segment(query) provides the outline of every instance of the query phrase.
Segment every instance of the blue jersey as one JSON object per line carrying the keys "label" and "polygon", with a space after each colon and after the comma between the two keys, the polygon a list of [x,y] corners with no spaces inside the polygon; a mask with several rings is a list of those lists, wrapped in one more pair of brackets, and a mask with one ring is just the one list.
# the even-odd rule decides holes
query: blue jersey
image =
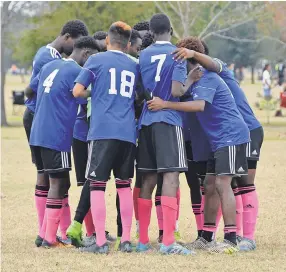
{"label": "blue jersey", "polygon": [[205,132],[211,145],[212,151],[215,151],[220,148],[227,146],[237,145],[249,142],[250,138],[249,130],[240,113],[236,105],[231,92],[225,82],[215,73],[204,70],[204,73],[202,77],[199,81],[192,85],[191,90],[194,100],[205,100],[205,107],[203,112],[197,112],[197,116],[203,129]]}
{"label": "blue jersey", "polygon": [[[140,53],[139,62],[140,70],[143,84],[145,91],[149,91],[154,95],[166,101],[178,102],[179,98],[173,97],[171,93],[172,87],[172,81],[177,81],[184,84],[187,76],[186,62],[181,63],[174,61],[171,53],[177,48],[169,42],[157,42],[147,48]],[[140,119],[140,126],[144,125],[147,126],[157,122],[165,122],[165,123],[177,126],[182,126],[182,122],[181,115],[178,111],[167,109],[152,112],[148,110],[146,103],[145,103],[143,108],[142,115]]]}
{"label": "blue jersey", "polygon": [[73,130],[76,118],[78,107],[77,101],[78,102],[86,103],[87,102],[73,97],[72,90],[74,85],[74,81],[81,71],[81,67],[76,62],[71,59],[60,59],[49,63],[44,66],[38,75],[31,84],[32,88],[37,90],[37,104],[30,137],[30,145],[44,147],[55,150],[66,152],[70,152],[73,135]]}
{"label": "blue jersey", "polygon": [[74,128],[73,133],[73,138],[77,139],[81,141],[86,142],[87,140],[88,129],[87,114],[87,105],[85,104],[81,104],[83,105],[79,105],[78,112],[76,119]]}
{"label": "blue jersey", "polygon": [[87,88],[90,84],[92,85],[91,96],[91,115],[90,126],[88,134],[88,140],[115,139],[130,142],[135,144],[136,138],[135,116],[134,103],[136,86],[139,79],[139,72],[138,65],[126,55],[119,51],[111,50],[106,52],[97,54],[90,57],[75,82],[79,83]]}
{"label": "blue jersey", "polygon": [[234,77],[234,76],[233,72],[228,69],[226,64],[221,61],[222,60],[216,59],[214,60],[217,61],[220,66],[220,70],[219,75],[225,82],[229,88],[235,100],[237,106],[243,118],[249,129],[250,130],[256,129],[257,128],[262,126],[255,116],[251,108],[243,91],[240,87],[239,84]]}
{"label": "blue jersey", "polygon": [[[43,66],[51,61],[52,61],[56,59],[60,59],[61,57],[60,53],[54,48],[49,45],[40,48],[37,52],[33,60],[33,69],[31,79],[30,81],[31,83],[38,74]],[[35,112],[36,105],[36,101],[37,97],[35,92],[33,98],[29,98],[25,101],[25,105],[32,111]]]}

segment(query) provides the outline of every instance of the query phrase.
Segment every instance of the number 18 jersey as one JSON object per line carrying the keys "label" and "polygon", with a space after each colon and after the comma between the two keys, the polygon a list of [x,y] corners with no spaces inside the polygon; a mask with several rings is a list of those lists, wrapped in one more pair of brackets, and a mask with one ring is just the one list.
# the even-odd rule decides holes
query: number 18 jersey
{"label": "number 18 jersey", "polygon": [[87,88],[91,84],[92,88],[91,93],[91,113],[90,126],[87,141],[93,140],[108,139],[115,139],[130,142],[135,144],[136,136],[134,102],[135,96],[135,88],[139,79],[139,72],[137,64],[121,51],[111,50],[103,53],[99,53],[90,57],[75,82],[79,83]]}
{"label": "number 18 jersey", "polygon": [[[173,60],[173,55],[170,54],[177,48],[169,42],[157,42],[140,53],[139,61],[140,71],[144,88],[147,91],[152,92],[152,96],[156,96],[166,101],[178,102],[179,98],[173,97],[171,93],[172,89],[172,81],[177,81],[184,84],[187,76],[186,62],[181,63]],[[143,125],[147,126],[157,122],[165,122],[165,123],[177,126],[182,126],[182,121],[180,113],[174,110],[166,109],[154,112],[148,110],[146,103],[145,103],[140,120],[139,128]]]}

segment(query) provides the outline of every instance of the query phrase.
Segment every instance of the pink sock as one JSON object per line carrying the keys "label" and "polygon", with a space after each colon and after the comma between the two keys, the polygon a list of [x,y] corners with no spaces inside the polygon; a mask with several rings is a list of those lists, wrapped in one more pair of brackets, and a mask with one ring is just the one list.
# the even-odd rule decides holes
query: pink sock
{"label": "pink sock", "polygon": [[192,204],[193,214],[194,212],[197,228],[198,232],[200,230],[202,230],[203,226],[202,216],[201,211],[201,204]]}
{"label": "pink sock", "polygon": [[253,240],[254,240],[254,237],[257,219],[258,213],[258,199],[256,190],[254,185],[250,186],[248,186],[247,190],[254,190],[249,192],[241,194],[243,206],[243,237]]}
{"label": "pink sock", "polygon": [[64,241],[65,240],[67,239],[66,232],[71,223],[71,215],[69,203],[69,198],[67,194],[63,200],[62,211],[60,222],[61,237]]}
{"label": "pink sock", "polygon": [[179,218],[180,208],[180,188],[178,188],[176,196],[177,200],[177,204],[178,208],[177,211],[176,220],[180,219]]}
{"label": "pink sock", "polygon": [[[133,213],[133,202],[132,191],[130,187],[131,181],[132,180],[122,180],[116,179],[117,192],[118,192],[120,203],[120,209],[122,225],[122,234],[121,241],[122,243],[126,241],[131,241],[130,234],[131,234],[131,230]],[[122,186],[127,186],[123,188],[122,187]]]}
{"label": "pink sock", "polygon": [[138,222],[139,219],[138,214],[138,200],[140,193],[140,188],[134,187],[133,192],[133,202],[134,210],[135,218]]}
{"label": "pink sock", "polygon": [[45,240],[51,244],[54,244],[56,241],[56,235],[58,228],[61,216],[62,210],[62,204],[63,200],[61,199],[55,199],[47,198],[46,209],[47,222],[45,236]]}
{"label": "pink sock", "polygon": [[36,185],[35,192],[35,205],[37,210],[38,222],[38,234],[40,235],[42,225],[45,213],[47,197],[49,189],[49,187],[47,186],[42,186]]}
{"label": "pink sock", "polygon": [[91,211],[96,233],[96,243],[99,247],[106,243],[105,225],[106,219],[106,212],[105,195],[105,191],[97,190],[92,190],[93,188],[106,187],[106,182],[95,182],[91,181],[90,184],[91,192]]}
{"label": "pink sock", "polygon": [[45,214],[42,225],[39,236],[43,239],[45,238],[47,223],[47,211],[45,211]]}
{"label": "pink sock", "polygon": [[242,218],[243,214],[243,209],[242,198],[240,194],[235,194],[236,204],[236,227],[237,227],[236,231],[237,235],[241,236],[242,238],[243,234],[242,228],[243,224]]}
{"label": "pink sock", "polygon": [[84,219],[86,230],[87,236],[90,237],[95,231],[94,225],[93,224],[93,220],[91,210],[90,208]]}
{"label": "pink sock", "polygon": [[163,216],[162,207],[161,205],[157,205],[156,208],[156,212],[157,216],[158,226],[159,230],[163,230]]}
{"label": "pink sock", "polygon": [[163,241],[162,241],[165,246],[169,246],[175,242],[174,233],[174,232],[176,228],[176,219],[178,211],[177,198],[164,196],[161,196],[161,202],[163,214],[163,231],[164,229],[163,236]]}
{"label": "pink sock", "polygon": [[139,242],[142,242],[140,243],[145,244],[149,242],[148,229],[150,224],[151,214],[152,205],[152,201],[148,199],[138,198],[138,206],[139,224],[140,228],[139,229]]}

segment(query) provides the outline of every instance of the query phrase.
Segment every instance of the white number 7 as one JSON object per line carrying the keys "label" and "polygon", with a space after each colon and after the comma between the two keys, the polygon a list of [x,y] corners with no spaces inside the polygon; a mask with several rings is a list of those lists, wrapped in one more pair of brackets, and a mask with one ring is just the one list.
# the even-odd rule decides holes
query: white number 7
{"label": "white number 7", "polygon": [[163,64],[166,59],[166,54],[159,54],[161,55],[156,55],[151,57],[151,63],[153,63],[157,60],[159,60],[156,73],[155,80],[156,82],[160,81],[160,74]]}

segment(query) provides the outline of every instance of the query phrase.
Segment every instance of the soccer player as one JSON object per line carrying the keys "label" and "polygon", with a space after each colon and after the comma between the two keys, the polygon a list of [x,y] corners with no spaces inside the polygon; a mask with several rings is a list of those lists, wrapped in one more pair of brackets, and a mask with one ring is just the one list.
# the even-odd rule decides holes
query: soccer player
{"label": "soccer player", "polygon": [[130,46],[129,46],[127,51],[128,55],[129,55],[137,59],[138,57],[138,55],[141,49],[142,43],[142,39],[138,31],[134,29],[132,29],[130,41]]}
{"label": "soccer player", "polygon": [[98,44],[100,48],[100,52],[104,52],[107,51],[106,42],[107,32],[101,31],[96,32],[93,36],[93,37],[96,41]]}
{"label": "soccer player", "polygon": [[[37,76],[43,66],[49,62],[61,58],[61,54],[64,53],[67,55],[70,55],[73,49],[74,43],[76,39],[82,36],[88,36],[88,31],[86,25],[82,21],[76,20],[68,21],[63,27],[60,34],[54,41],[47,45],[40,48],[36,54],[33,61],[33,70],[31,79],[30,83]],[[38,221],[38,227],[39,229],[38,234],[40,233],[45,211],[47,196],[49,188],[49,176],[43,172],[37,172],[37,179],[35,191],[35,202],[37,211]],[[30,138],[30,134],[36,106],[36,93],[28,86],[25,91],[28,98],[25,103],[27,107],[24,114],[23,119],[24,126],[28,140],[28,142]],[[41,246],[42,240],[39,235],[38,235],[34,243],[38,246]],[[32,151],[32,162],[35,163],[35,159]],[[64,232],[65,226],[61,226],[62,231]]]}
{"label": "soccer player", "polygon": [[43,239],[42,246],[49,247],[56,247],[62,245],[56,240],[56,235],[59,223],[63,221],[67,228],[70,223],[70,214],[63,216],[68,203],[63,199],[67,193],[70,186],[70,181],[69,172],[71,169],[71,162],[70,151],[72,143],[73,129],[75,123],[78,106],[77,102],[82,104],[82,100],[75,99],[71,91],[74,85],[74,81],[80,72],[83,65],[90,55],[96,53],[99,49],[96,43],[92,37],[82,37],[75,42],[74,49],[69,58],[56,60],[47,64],[42,68],[37,77],[33,79],[30,86],[37,94],[37,102],[34,120],[31,128],[30,143],[32,150],[36,160],[35,162],[38,172],[42,173],[44,172],[49,175],[50,188],[48,193],[45,212],[46,226],[44,221],[42,227],[40,237]]}
{"label": "soccer player", "polygon": [[138,31],[141,37],[143,38],[147,32],[148,33],[150,30],[149,21],[142,21],[140,22],[139,22],[133,26],[133,29]]}
{"label": "soccer player", "polygon": [[146,48],[154,43],[153,37],[151,33],[147,32],[143,37],[142,39],[142,43],[141,50],[147,49]]}
{"label": "soccer player", "polygon": [[255,250],[256,246],[254,236],[258,212],[258,199],[254,182],[257,165],[260,155],[260,151],[263,141],[263,129],[260,123],[255,116],[251,108],[243,91],[229,69],[227,69],[227,65],[218,59],[214,59],[204,54],[184,48],[179,48],[175,54],[175,58],[179,60],[187,58],[193,58],[208,70],[216,72],[225,82],[229,88],[234,98],[236,104],[250,132],[251,142],[248,143],[247,148],[248,176],[242,176],[235,179],[238,184],[238,193],[236,193],[237,207],[241,201],[243,206],[242,222],[243,226],[242,225],[243,232],[237,234],[243,235],[243,240],[238,236],[240,250],[245,251]]}
{"label": "soccer player", "polygon": [[90,129],[88,135],[88,139],[90,142],[88,164],[87,162],[86,177],[90,180],[91,200],[91,210],[94,224],[96,231],[96,244],[81,250],[84,251],[98,253],[108,253],[109,247],[106,242],[105,231],[106,212],[105,201],[105,188],[112,169],[115,177],[116,186],[120,201],[120,208],[123,231],[119,248],[121,252],[131,252],[132,248],[130,240],[130,233],[132,221],[133,206],[131,189],[130,185],[134,170],[136,132],[135,123],[135,116],[134,107],[135,89],[139,76],[138,65],[123,53],[126,52],[131,34],[131,27],[125,23],[120,21],[112,24],[109,30],[107,40],[107,52],[101,53],[91,57],[78,77],[73,92],[76,97],[87,97],[90,93],[85,89],[92,83],[91,100],[92,109],[91,114]]}
{"label": "soccer player", "polygon": [[[212,252],[223,253],[232,253],[238,251],[236,237],[236,207],[234,195],[231,186],[231,181],[234,176],[238,176],[247,175],[247,171],[246,146],[250,139],[248,128],[236,106],[234,99],[226,83],[215,73],[204,70],[204,74],[198,82],[194,83],[189,91],[192,95],[194,101],[182,102],[171,102],[158,99],[153,100],[149,102],[149,109],[155,109],[170,108],[176,110],[191,112],[195,112],[201,125],[207,136],[211,146],[212,154],[207,163],[207,173],[205,183],[205,193],[204,224],[202,236],[196,243],[196,248],[202,248],[207,249]],[[217,244],[212,240],[216,229],[216,217],[220,202],[221,204],[225,226],[224,230],[225,234],[223,243]],[[176,45],[179,47],[184,47],[204,54],[204,48],[199,39],[191,37],[182,40]],[[188,63],[189,70],[197,67],[197,62],[192,59]],[[156,100],[161,106],[158,107]]]}
{"label": "soccer player", "polygon": [[[77,247],[82,246],[88,247],[96,243],[96,236],[91,213],[90,206],[90,181],[85,179],[85,174],[88,156],[88,148],[87,137],[91,110],[90,100],[88,97],[88,105],[79,105],[79,110],[74,129],[73,144],[73,154],[78,186],[83,186],[79,202],[76,211],[74,219],[72,223],[67,230],[67,235]],[[101,31],[97,31],[93,36],[97,43],[101,52],[106,52],[106,42],[107,32]],[[120,238],[122,234],[122,226],[119,207],[119,199],[117,195],[116,201],[117,199],[116,205],[118,214],[117,219],[117,225],[118,227],[117,234]],[[106,232],[106,240],[113,243],[116,239],[107,231]],[[86,231],[86,235],[82,241],[82,226],[83,220],[85,223]]]}
{"label": "soccer player", "polygon": [[[179,112],[172,110],[166,110],[155,112],[149,111],[145,102],[139,125],[138,156],[138,171],[143,172],[143,180],[138,201],[139,226],[139,242],[137,246],[137,252],[144,252],[150,250],[148,231],[152,206],[152,193],[157,182],[158,174],[162,174],[163,178],[162,195],[161,200],[163,219],[163,237],[160,252],[164,254],[177,254],[188,255],[193,252],[175,243],[174,233],[175,229],[178,207],[176,195],[179,187],[179,173],[187,170],[187,166],[182,129],[182,120]],[[144,89],[151,95],[160,97],[166,100],[177,101],[184,94],[191,84],[187,74],[186,63],[178,63],[173,60],[171,53],[176,47],[170,43],[172,35],[172,30],[169,18],[164,14],[155,14],[150,21],[150,29],[153,35],[155,43],[140,53],[139,62]]]}

